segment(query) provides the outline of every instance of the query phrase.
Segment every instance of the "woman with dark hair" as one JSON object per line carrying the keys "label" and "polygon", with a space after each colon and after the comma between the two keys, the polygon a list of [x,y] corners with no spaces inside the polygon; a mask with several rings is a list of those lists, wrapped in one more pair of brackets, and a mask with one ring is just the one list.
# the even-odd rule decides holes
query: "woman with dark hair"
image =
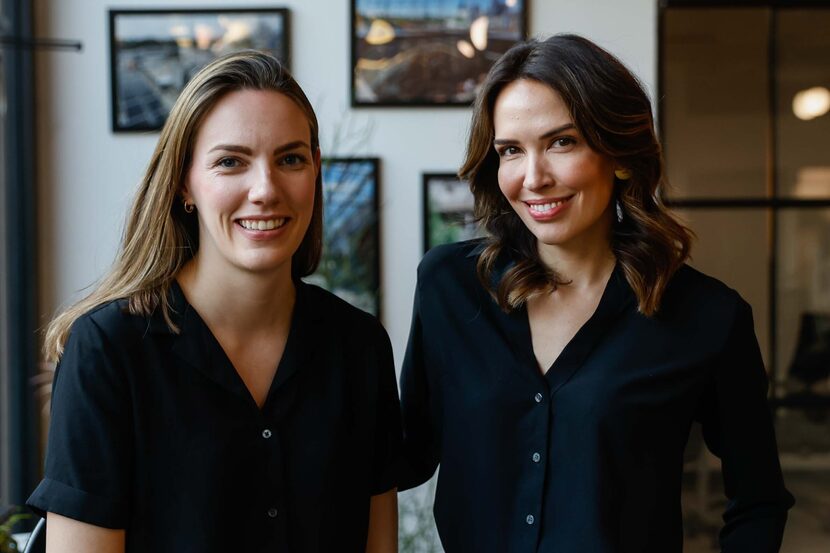
{"label": "woman with dark hair", "polygon": [[322,235],[322,181],[317,119],[305,93],[274,57],[249,50],[223,57],[206,66],[187,84],[172,109],[135,198],[115,265],[90,295],[58,316],[48,328],[45,347],[48,358],[58,361],[53,388],[51,422],[44,478],[29,499],[29,505],[47,516],[47,551],[51,553],[286,551],[304,553],[337,551],[390,553],[397,550],[397,463],[400,440],[399,409],[390,341],[378,321],[323,290],[299,280],[314,271],[320,258]]}
{"label": "woman with dark hair", "polygon": [[471,184],[477,214],[489,234],[485,239],[431,249],[420,265],[411,332],[401,380],[406,468],[403,488],[420,485],[440,467],[434,511],[440,536],[446,552],[518,552],[665,553],[682,551],[680,492],[684,448],[693,421],[700,421],[708,447],[722,459],[727,506],[720,541],[724,552],[777,552],[792,497],[784,488],[766,396],[767,379],[754,333],[750,307],[735,291],[683,264],[689,256],[691,233],[671,216],[659,198],[664,179],[660,147],[655,136],[650,103],[639,82],[615,57],[582,37],[563,35],[513,46],[491,69],[475,105],[466,159],[459,174]]}

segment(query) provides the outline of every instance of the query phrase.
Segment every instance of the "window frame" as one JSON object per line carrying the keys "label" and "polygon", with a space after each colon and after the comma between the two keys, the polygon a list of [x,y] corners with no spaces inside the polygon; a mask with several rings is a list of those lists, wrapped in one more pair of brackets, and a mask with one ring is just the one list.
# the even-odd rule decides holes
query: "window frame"
{"label": "window frame", "polygon": [[[778,164],[777,73],[777,17],[782,11],[812,9],[830,9],[830,0],[768,0],[764,1],[684,0],[658,0],[657,105],[658,127],[662,142],[666,143],[664,123],[666,108],[666,84],[664,72],[667,10],[710,8],[715,9],[766,9],[769,13],[767,60],[768,68],[767,91],[768,96],[767,111],[769,126],[766,143],[766,196],[749,197],[699,198],[664,198],[666,205],[672,209],[763,210],[768,220],[767,256],[769,285],[768,296],[769,343],[767,348],[768,372],[770,383],[770,404],[774,410],[780,407],[815,408],[816,403],[802,404],[792,398],[781,397],[779,393],[778,308],[779,303],[778,280],[779,217],[783,209],[803,210],[830,207],[830,198],[800,199],[779,195]],[[826,404],[822,407],[830,408],[830,398],[826,398]]]}

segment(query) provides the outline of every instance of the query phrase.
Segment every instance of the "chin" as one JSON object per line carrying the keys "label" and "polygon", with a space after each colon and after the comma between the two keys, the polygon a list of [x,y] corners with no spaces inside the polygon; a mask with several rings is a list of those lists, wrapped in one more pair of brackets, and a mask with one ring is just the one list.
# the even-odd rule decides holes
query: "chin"
{"label": "chin", "polygon": [[277,273],[284,270],[290,271],[291,264],[290,257],[281,256],[274,258],[263,258],[240,260],[237,264],[238,267],[247,272],[255,274],[260,274]]}

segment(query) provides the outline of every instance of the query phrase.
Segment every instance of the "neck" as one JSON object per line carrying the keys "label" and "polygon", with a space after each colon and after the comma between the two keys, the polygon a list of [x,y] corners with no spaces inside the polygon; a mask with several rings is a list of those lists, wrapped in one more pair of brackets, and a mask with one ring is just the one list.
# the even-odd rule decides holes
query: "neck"
{"label": "neck", "polygon": [[240,271],[206,271],[201,268],[198,254],[187,263],[176,277],[189,302],[211,329],[225,328],[241,334],[253,334],[284,327],[289,324],[295,301],[296,291],[291,275],[290,266],[283,270],[268,274],[259,274]]}
{"label": "neck", "polygon": [[549,245],[538,243],[538,249],[542,262],[550,269],[554,271],[566,282],[571,282],[570,288],[575,289],[605,284],[615,265],[616,259],[611,248],[609,235],[610,228],[607,233],[597,233],[593,236],[584,236],[561,245]]}

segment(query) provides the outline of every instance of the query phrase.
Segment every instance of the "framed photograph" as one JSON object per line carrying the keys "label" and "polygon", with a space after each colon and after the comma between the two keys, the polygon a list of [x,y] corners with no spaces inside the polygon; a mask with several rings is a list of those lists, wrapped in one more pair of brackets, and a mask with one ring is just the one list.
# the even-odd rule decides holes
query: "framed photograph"
{"label": "framed photograph", "polygon": [[182,89],[192,76],[213,59],[230,52],[246,49],[255,49],[270,53],[285,63],[289,64],[289,11],[282,8],[230,8],[226,9],[183,9],[109,10],[110,39],[112,126],[114,132],[157,130],[161,128],[172,106]]}
{"label": "framed photograph", "polygon": [[380,250],[379,227],[379,158],[323,158],[324,235],[323,255],[317,271],[305,279],[327,289],[353,305],[376,316],[380,316]]}
{"label": "framed photograph", "polygon": [[483,231],[476,221],[474,215],[474,199],[467,182],[459,180],[456,175],[449,173],[424,173],[423,178],[423,239],[424,253],[436,245],[466,240],[485,235]]}
{"label": "framed photograph", "polygon": [[352,66],[351,98],[353,106],[469,106],[494,61],[518,41],[526,37],[526,0],[433,0],[418,2],[407,0],[352,0],[351,60]]}

